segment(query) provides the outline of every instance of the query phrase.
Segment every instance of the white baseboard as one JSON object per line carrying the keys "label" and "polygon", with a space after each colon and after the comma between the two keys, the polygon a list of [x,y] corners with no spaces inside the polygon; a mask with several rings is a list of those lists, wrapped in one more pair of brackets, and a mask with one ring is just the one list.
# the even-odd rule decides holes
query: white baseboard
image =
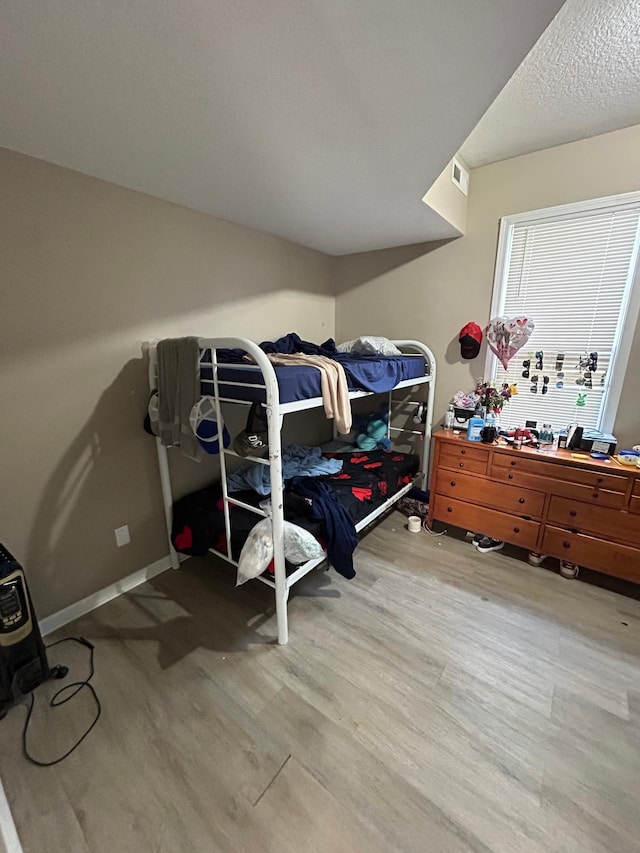
{"label": "white baseboard", "polygon": [[[41,634],[45,636],[74,620],[86,614],[124,593],[165,571],[171,567],[171,560],[169,554],[146,567],[139,570],[122,579],[51,615],[42,619],[39,623]],[[178,555],[181,561],[189,558],[185,555]]]}

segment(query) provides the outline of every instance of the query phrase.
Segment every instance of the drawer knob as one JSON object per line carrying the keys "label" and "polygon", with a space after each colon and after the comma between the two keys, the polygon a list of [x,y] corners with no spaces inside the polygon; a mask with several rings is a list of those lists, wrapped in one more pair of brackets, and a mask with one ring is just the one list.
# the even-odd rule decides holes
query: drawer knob
{"label": "drawer knob", "polygon": [[455,487],[456,484],[454,480],[450,481],[450,485],[451,487]]}
{"label": "drawer knob", "polygon": [[525,499],[521,497],[519,500],[520,505],[525,503]]}
{"label": "drawer knob", "polygon": [[462,468],[464,468],[464,464],[462,461],[460,464],[459,462],[459,467]]}
{"label": "drawer knob", "polygon": [[516,465],[516,461],[514,460],[513,459],[510,463],[511,466],[515,466]]}
{"label": "drawer knob", "polygon": [[594,499],[598,499],[599,498],[599,494],[596,490],[596,492],[594,492],[592,496]]}
{"label": "drawer knob", "polygon": [[602,483],[603,482],[603,478],[602,477],[598,477],[597,480],[598,483]]}
{"label": "drawer knob", "polygon": [[508,479],[512,480],[513,478],[513,474],[509,474],[508,477]]}
{"label": "drawer knob", "polygon": [[572,509],[570,512],[570,516],[572,517],[576,517],[577,515],[577,511]]}
{"label": "drawer knob", "polygon": [[465,449],[461,449],[461,455],[465,455],[466,454],[466,450]]}
{"label": "drawer knob", "polygon": [[514,533],[516,533],[516,534],[520,532],[520,528],[518,527],[514,527]]}
{"label": "drawer knob", "polygon": [[448,507],[447,510],[448,513],[451,513],[453,511],[451,507]]}
{"label": "drawer knob", "polygon": [[568,549],[571,547],[569,542],[565,541],[563,543],[563,548]]}

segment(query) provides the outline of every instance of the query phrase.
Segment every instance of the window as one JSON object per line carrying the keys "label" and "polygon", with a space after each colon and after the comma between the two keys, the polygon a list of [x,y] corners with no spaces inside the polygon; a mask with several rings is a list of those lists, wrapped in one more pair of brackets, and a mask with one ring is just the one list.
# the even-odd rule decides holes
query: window
{"label": "window", "polygon": [[[575,421],[586,427],[612,431],[640,302],[640,285],[634,288],[640,239],[640,193],[629,194],[507,217],[501,220],[491,317],[525,315],[534,321],[535,329],[526,345],[513,357],[506,372],[490,351],[484,373],[499,382],[517,383],[519,393],[503,407],[502,426],[513,426],[531,420],[561,428]],[[542,368],[536,367],[537,351],[543,352]],[[597,369],[589,371],[588,362],[595,368],[591,354],[597,354]]]}

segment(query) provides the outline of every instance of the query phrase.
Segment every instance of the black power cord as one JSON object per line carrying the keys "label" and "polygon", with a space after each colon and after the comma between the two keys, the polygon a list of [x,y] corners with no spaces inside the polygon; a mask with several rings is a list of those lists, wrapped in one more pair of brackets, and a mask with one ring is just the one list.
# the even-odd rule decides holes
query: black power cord
{"label": "black power cord", "polygon": [[[35,703],[34,691],[30,693],[30,702],[22,735],[23,753],[28,760],[37,766],[46,767],[56,765],[68,757],[80,744],[95,726],[101,714],[101,705],[95,690],[90,682],[95,673],[94,664],[94,647],[86,638],[67,637],[52,643],[46,647],[48,649],[65,642],[75,642],[88,648],[90,652],[90,672],[87,678],[82,681],[73,682],[65,685],[54,694],[49,702],[50,707],[60,706],[69,701],[85,687],[90,691],[95,701],[96,709],[96,715],[90,726],[73,746],[61,756],[51,761],[41,761],[35,758],[30,754],[27,743],[28,729]],[[58,698],[63,694],[73,689],[65,698]]]}

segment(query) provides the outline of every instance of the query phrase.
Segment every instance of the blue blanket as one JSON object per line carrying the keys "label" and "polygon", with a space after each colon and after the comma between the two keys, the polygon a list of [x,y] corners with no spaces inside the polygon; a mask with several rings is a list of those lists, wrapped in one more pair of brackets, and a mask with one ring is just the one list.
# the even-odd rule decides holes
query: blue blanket
{"label": "blue blanket", "polygon": [[[343,460],[323,458],[321,448],[295,445],[287,445],[282,451],[283,480],[297,476],[314,477],[338,473],[342,468]],[[271,493],[270,470],[267,465],[254,463],[237,469],[227,477],[227,488],[230,493],[249,489],[265,496]]]}
{"label": "blue blanket", "polygon": [[360,355],[336,353],[332,358],[342,364],[351,387],[360,388],[373,392],[385,392],[396,386],[399,382],[424,374],[423,362],[419,361],[419,373],[411,372],[408,367],[415,368],[416,359],[409,361],[398,356]]}
{"label": "blue blanket", "polygon": [[[373,392],[386,392],[402,381],[419,377],[424,375],[424,364],[422,360],[415,357],[367,355],[338,352],[334,340],[330,339],[319,345],[303,340],[295,333],[290,333],[273,342],[264,340],[259,347],[267,353],[282,353],[289,354],[299,352],[311,355],[315,354],[329,357],[339,362],[344,368],[350,389],[361,389]],[[286,374],[276,371],[281,389],[280,401],[285,402],[319,395],[315,391],[301,394],[283,395],[281,377],[288,376],[292,381],[303,374],[304,368],[286,366]],[[218,362],[228,364],[241,363],[246,355],[245,351],[240,349],[219,349],[218,354]],[[242,375],[238,381],[246,381],[246,375]],[[204,380],[209,378],[205,367]],[[310,374],[317,380],[314,369]],[[208,389],[203,389],[203,393],[210,393]],[[222,378],[229,378],[224,374]]]}

